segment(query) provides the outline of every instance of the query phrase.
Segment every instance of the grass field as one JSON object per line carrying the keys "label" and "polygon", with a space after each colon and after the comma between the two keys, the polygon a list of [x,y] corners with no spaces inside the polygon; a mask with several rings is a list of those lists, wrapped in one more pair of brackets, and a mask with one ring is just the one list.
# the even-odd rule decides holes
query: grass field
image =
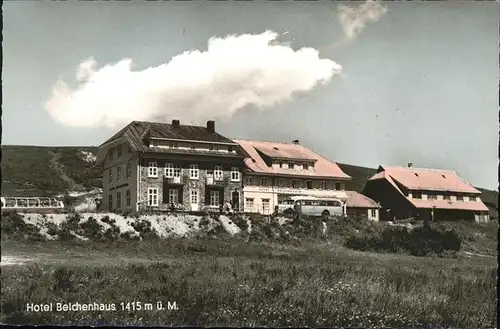
{"label": "grass field", "polygon": [[[328,242],[306,242],[296,245],[267,242],[248,242],[232,238],[206,239],[173,239],[105,244],[96,243],[60,242],[23,243],[10,240],[2,241],[2,254],[31,259],[26,265],[2,266],[1,322],[11,324],[101,324],[116,325],[135,324],[189,326],[301,326],[400,327],[432,325],[444,328],[480,328],[493,327],[496,322],[496,260],[487,258],[420,258],[403,255],[352,251]],[[115,303],[116,311],[45,312],[37,313],[26,313],[26,303],[51,303]],[[120,302],[135,302],[146,303],[175,302],[178,310],[121,311]]]}

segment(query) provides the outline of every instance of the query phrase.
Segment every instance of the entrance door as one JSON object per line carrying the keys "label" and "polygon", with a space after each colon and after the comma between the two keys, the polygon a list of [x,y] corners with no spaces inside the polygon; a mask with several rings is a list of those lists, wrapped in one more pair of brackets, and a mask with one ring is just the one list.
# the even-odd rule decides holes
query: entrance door
{"label": "entrance door", "polygon": [[198,211],[199,209],[199,190],[195,189],[191,189],[190,192],[190,199],[191,211]]}
{"label": "entrance door", "polygon": [[237,191],[233,191],[232,194],[232,206],[234,211],[238,211],[239,209],[239,192]]}

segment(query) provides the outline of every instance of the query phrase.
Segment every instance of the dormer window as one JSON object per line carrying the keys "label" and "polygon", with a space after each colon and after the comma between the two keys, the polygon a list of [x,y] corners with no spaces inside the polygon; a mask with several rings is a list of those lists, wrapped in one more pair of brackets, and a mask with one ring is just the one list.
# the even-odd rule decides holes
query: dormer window
{"label": "dormer window", "polygon": [[415,191],[412,193],[412,197],[415,199],[421,199],[422,197],[422,193],[420,192]]}
{"label": "dormer window", "polygon": [[303,166],[303,170],[309,170],[309,164],[306,163],[301,166]]}
{"label": "dormer window", "polygon": [[154,147],[158,146],[158,140],[153,139],[151,140],[150,141],[150,146],[154,146]]}
{"label": "dormer window", "polygon": [[470,197],[469,195],[469,201],[477,201],[477,197],[475,195],[471,195]]}
{"label": "dormer window", "polygon": [[291,162],[289,164],[289,169],[294,169],[294,164],[295,163]]}
{"label": "dormer window", "polygon": [[278,162],[279,168],[283,168],[283,163],[282,162]]}

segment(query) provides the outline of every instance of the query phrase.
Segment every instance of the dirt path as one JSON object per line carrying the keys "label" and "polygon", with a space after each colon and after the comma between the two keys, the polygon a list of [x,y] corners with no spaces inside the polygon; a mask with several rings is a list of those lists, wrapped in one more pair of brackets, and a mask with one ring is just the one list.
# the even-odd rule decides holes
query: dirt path
{"label": "dirt path", "polygon": [[50,164],[52,168],[56,171],[60,178],[68,183],[69,189],[70,190],[84,190],[83,186],[76,184],[76,183],[72,178],[67,175],[64,169],[63,165],[58,162],[60,155],[51,151],[52,157],[51,161],[50,159]]}

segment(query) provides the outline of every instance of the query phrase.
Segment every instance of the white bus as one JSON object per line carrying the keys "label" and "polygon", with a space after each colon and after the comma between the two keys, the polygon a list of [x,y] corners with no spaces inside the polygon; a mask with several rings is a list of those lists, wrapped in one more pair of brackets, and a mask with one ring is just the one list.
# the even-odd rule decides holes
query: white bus
{"label": "white bus", "polygon": [[336,198],[327,198],[303,196],[294,196],[285,199],[274,208],[277,213],[292,214],[300,211],[303,215],[312,216],[321,216],[325,217],[332,216],[341,216],[345,215],[345,204],[340,200]]}

